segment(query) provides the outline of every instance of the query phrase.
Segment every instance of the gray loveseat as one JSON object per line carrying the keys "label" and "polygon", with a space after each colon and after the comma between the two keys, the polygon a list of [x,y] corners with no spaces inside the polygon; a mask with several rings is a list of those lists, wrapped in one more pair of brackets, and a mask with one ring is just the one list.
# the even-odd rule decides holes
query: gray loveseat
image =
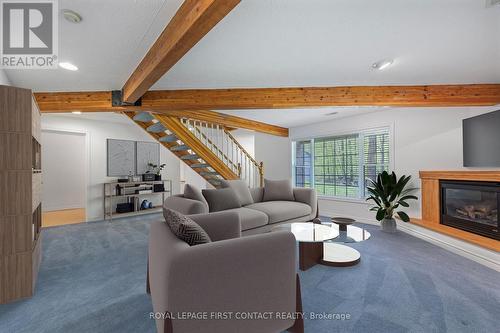
{"label": "gray loveseat", "polygon": [[[239,208],[228,209],[223,211],[230,211],[235,212],[240,216],[241,230],[244,235],[255,234],[269,231],[274,226],[278,224],[296,222],[305,222],[313,220],[318,214],[318,206],[316,193],[314,189],[302,188],[293,188],[293,200],[263,201],[265,188],[254,188],[250,190],[253,203],[247,204]],[[183,195],[177,195],[167,198],[163,206],[172,209],[186,215],[203,214],[209,213],[209,206],[202,196],[199,199],[187,198]]]}

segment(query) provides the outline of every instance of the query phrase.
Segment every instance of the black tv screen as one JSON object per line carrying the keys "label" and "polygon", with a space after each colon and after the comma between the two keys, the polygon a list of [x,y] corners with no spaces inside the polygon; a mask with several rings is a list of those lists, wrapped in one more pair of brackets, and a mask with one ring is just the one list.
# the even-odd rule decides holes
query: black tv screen
{"label": "black tv screen", "polygon": [[464,167],[500,167],[500,110],[499,110],[463,120],[463,161]]}

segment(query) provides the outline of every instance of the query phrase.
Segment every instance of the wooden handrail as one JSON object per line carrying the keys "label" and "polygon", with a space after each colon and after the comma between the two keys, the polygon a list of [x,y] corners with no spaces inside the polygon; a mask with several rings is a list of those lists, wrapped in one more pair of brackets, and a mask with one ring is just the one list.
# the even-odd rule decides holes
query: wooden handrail
{"label": "wooden handrail", "polygon": [[224,130],[224,131],[230,138],[242,151],[253,164],[258,168],[259,168],[259,164],[245,149],[232,135],[230,132],[225,129]]}
{"label": "wooden handrail", "polygon": [[239,178],[232,169],[221,161],[219,157],[205,145],[183,124],[179,118],[164,116],[160,115],[156,115],[156,118],[178,137],[183,142],[214,169],[220,175],[225,179],[230,180]]}
{"label": "wooden handrail", "polygon": [[[264,169],[263,162],[258,163],[246,150],[234,137],[227,129],[224,129],[224,131],[230,138],[240,149],[255,166],[258,169],[259,173],[259,181],[260,187],[264,187]],[[239,167],[241,169],[241,164]],[[238,172],[240,172],[241,175],[241,170]]]}
{"label": "wooden handrail", "polygon": [[[197,135],[191,134],[198,139],[197,134],[200,138],[199,141],[211,151],[214,150],[216,154],[220,154],[221,156],[220,160],[224,163],[224,158],[227,162],[227,166],[232,170],[236,170],[238,178],[241,178],[242,174],[242,167],[241,163],[236,163],[226,155],[223,150],[219,147],[202,131],[200,127],[211,128],[207,125],[213,125],[212,123],[200,121],[186,117],[176,118],[184,127],[187,132],[191,133],[191,129],[195,131]],[[224,133],[228,137],[230,143],[234,144],[241,154],[250,162],[249,166],[253,166],[259,175],[259,184],[262,188],[264,179],[264,171],[263,162],[258,163],[247,151],[234,137],[227,129],[221,127],[220,129],[216,123],[217,127],[218,133]],[[164,121],[169,118],[175,118],[158,115],[156,117]],[[247,180],[251,183],[251,177]],[[250,168],[249,172],[254,169]],[[202,143],[204,139],[206,143]],[[209,148],[210,144],[213,148]],[[255,174],[255,171],[251,171]]]}
{"label": "wooden handrail", "polygon": [[236,169],[237,167],[237,165],[225,155],[223,151],[216,146],[202,131],[195,126],[193,128],[211,145],[228,161],[231,165],[233,167]]}

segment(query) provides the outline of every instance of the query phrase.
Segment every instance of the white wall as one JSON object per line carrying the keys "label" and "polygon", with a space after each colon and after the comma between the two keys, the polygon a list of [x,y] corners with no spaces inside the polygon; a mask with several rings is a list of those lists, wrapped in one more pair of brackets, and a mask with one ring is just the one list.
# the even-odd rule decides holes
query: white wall
{"label": "white wall", "polygon": [[10,85],[11,83],[8,77],[7,76],[6,72],[2,69],[0,69],[0,85]]}
{"label": "white wall", "polygon": [[279,180],[291,178],[291,142],[290,138],[287,138],[269,135],[261,133],[255,133],[255,158],[257,162],[264,162],[264,175],[266,179]]}
{"label": "white wall", "polygon": [[255,158],[255,132],[247,130],[242,129],[238,129],[231,132],[233,136],[240,144],[251,156]]}
{"label": "white wall", "polygon": [[[142,129],[123,116],[118,114],[105,114],[101,120],[98,116],[74,115],[42,115],[42,129],[63,130],[82,132],[87,134],[87,148],[89,152],[89,156],[87,202],[87,220],[101,220],[103,217],[103,183],[111,181],[117,178],[110,178],[106,176],[107,168],[106,163],[106,139],[110,138],[141,141],[149,141],[154,142],[152,138]],[[161,163],[166,163],[166,169],[162,172],[163,179],[171,179],[173,182],[173,194],[179,193],[180,189],[180,161],[176,156],[166,149],[161,146],[160,155]]]}
{"label": "white wall", "polygon": [[202,189],[208,188],[212,188],[214,187],[210,184],[202,177],[198,174],[192,169],[184,163],[180,163],[180,177],[181,187],[180,192],[184,193],[184,188],[182,187],[186,184],[189,184],[197,188]]}
{"label": "white wall", "polygon": [[[414,185],[420,187],[419,170],[456,170],[467,169],[462,167],[462,119],[498,109],[498,107],[477,107],[475,108],[405,108],[391,109],[304,126],[291,128],[291,139],[307,138],[313,136],[322,136],[343,134],[359,130],[387,126],[391,127],[392,145],[392,166],[398,175],[404,174],[413,176]],[[366,203],[324,199],[320,201],[320,208],[327,213],[333,213],[341,215],[357,215],[354,217],[369,219],[373,217],[372,212],[368,212]],[[410,215],[414,217],[420,217],[420,202],[412,204],[409,210]]]}
{"label": "white wall", "polygon": [[[392,150],[393,168],[398,175],[405,174],[412,175],[415,186],[421,187],[418,174],[419,170],[468,170],[462,166],[462,119],[499,109],[498,107],[456,108],[407,108],[393,109],[356,116],[338,119],[327,122],[292,128],[290,132],[293,139],[341,134],[358,130],[386,126],[391,128],[393,146]],[[401,229],[418,237],[422,238],[500,271],[500,256],[492,251],[407,223],[399,223]],[[338,215],[352,217],[361,222],[376,223],[372,212],[368,212],[369,204],[362,201],[335,200],[330,199],[319,199],[320,213],[327,216]],[[411,217],[421,217],[421,205],[420,200],[407,209]],[[417,196],[421,197],[418,191]]]}

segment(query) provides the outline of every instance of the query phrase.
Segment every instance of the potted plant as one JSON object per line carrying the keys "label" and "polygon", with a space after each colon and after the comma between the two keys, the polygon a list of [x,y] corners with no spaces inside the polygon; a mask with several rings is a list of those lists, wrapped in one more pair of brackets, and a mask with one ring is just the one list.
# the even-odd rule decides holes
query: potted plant
{"label": "potted plant", "polygon": [[147,166],[151,169],[145,172],[148,173],[154,173],[155,175],[155,180],[157,181],[161,180],[161,172],[164,168],[167,165],[165,164],[157,165],[153,163],[149,162]]}
{"label": "potted plant", "polygon": [[399,207],[410,207],[406,200],[419,200],[416,196],[408,194],[415,190],[415,188],[406,188],[412,176],[402,176],[398,179],[394,171],[390,174],[386,171],[384,171],[380,174],[378,174],[376,182],[368,178],[369,185],[367,189],[370,195],[366,200],[371,200],[376,205],[369,210],[376,211],[376,219],[381,222],[381,230],[385,232],[394,232],[398,229],[394,217],[395,212],[404,222],[409,222],[410,220],[409,216],[404,212],[400,210],[396,211]]}

